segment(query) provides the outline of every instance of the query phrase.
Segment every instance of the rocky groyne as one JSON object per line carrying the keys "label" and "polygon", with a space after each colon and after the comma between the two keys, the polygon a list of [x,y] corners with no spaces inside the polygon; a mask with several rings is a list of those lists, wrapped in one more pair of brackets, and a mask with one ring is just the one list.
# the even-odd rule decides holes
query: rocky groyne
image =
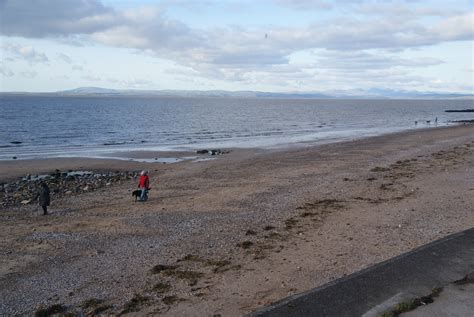
{"label": "rocky groyne", "polygon": [[35,198],[39,190],[41,182],[45,182],[50,189],[52,199],[56,199],[68,195],[77,195],[82,193],[94,191],[100,188],[108,186],[128,180],[135,179],[139,176],[140,171],[76,171],[70,170],[66,172],[58,170],[53,171],[55,172],[43,175],[26,175],[18,180],[4,183],[0,183],[0,197],[1,201],[0,206],[4,208],[29,204],[36,203]]}

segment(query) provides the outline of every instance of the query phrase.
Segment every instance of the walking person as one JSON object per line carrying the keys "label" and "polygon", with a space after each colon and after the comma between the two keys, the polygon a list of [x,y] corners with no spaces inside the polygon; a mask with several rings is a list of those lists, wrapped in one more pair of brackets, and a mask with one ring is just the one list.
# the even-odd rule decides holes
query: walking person
{"label": "walking person", "polygon": [[50,204],[50,190],[46,183],[45,182],[41,182],[40,186],[41,186],[39,191],[34,200],[35,200],[39,198],[38,204],[42,207],[43,211],[43,215],[48,215],[47,208]]}
{"label": "walking person", "polygon": [[141,175],[138,187],[142,192],[140,197],[140,201],[147,201],[148,197],[148,190],[150,189],[149,184],[149,179],[148,172],[144,170],[141,173]]}

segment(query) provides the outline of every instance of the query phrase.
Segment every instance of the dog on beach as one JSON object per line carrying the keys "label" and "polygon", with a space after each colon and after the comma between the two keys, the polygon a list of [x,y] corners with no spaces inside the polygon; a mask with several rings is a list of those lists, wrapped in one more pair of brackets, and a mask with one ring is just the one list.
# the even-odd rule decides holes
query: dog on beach
{"label": "dog on beach", "polygon": [[137,200],[138,199],[142,196],[141,195],[142,191],[140,190],[135,190],[133,191],[132,192],[132,197],[135,197],[135,203]]}

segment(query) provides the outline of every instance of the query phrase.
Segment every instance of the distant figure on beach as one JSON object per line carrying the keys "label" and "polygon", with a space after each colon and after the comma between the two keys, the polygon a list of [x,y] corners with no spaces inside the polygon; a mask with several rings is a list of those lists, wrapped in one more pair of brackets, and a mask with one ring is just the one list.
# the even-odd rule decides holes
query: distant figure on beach
{"label": "distant figure on beach", "polygon": [[418,121],[414,121],[415,125],[416,127],[418,123]]}
{"label": "distant figure on beach", "polygon": [[434,122],[436,126],[438,123],[438,118],[436,117]]}
{"label": "distant figure on beach", "polygon": [[149,179],[148,172],[144,170],[141,173],[141,175],[138,187],[142,192],[140,197],[140,201],[147,201],[148,197],[148,190],[150,189],[149,184]]}
{"label": "distant figure on beach", "polygon": [[51,205],[50,204],[50,190],[46,183],[42,181],[40,185],[41,187],[38,193],[34,199],[33,200],[39,199],[38,204],[42,207],[43,211],[43,215],[47,215],[47,206]]}

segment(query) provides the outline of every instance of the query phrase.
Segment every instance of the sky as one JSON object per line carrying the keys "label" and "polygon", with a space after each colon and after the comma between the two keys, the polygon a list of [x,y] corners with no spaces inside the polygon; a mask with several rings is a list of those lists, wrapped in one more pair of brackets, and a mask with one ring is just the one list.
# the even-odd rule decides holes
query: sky
{"label": "sky", "polygon": [[99,87],[117,89],[172,90],[246,90],[276,92],[313,92],[364,91],[374,89],[443,92],[472,93],[474,85],[474,4],[473,0],[435,1],[413,0],[379,0],[375,1],[347,0],[173,0],[0,0],[0,91],[49,92],[84,87]]}

